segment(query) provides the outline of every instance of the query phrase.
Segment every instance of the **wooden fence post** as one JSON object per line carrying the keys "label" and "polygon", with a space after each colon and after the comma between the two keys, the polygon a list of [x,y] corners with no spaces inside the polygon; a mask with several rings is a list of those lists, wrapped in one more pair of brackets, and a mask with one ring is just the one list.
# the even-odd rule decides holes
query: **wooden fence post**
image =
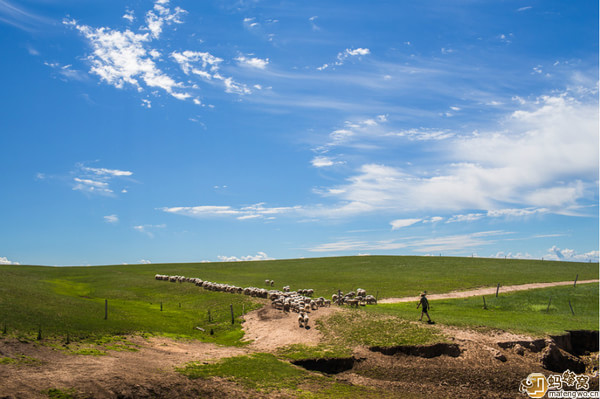
{"label": "wooden fence post", "polygon": [[575,279],[574,282],[574,287],[575,289],[576,285],[578,278],[578,274],[577,274]]}
{"label": "wooden fence post", "polygon": [[107,320],[108,316],[108,301],[109,300],[105,299],[105,313],[104,320]]}
{"label": "wooden fence post", "polygon": [[483,297],[483,309],[487,310],[486,302],[485,300],[485,296],[481,296]]}
{"label": "wooden fence post", "polygon": [[573,316],[574,315],[575,315],[570,299],[569,300],[569,306]]}
{"label": "wooden fence post", "polygon": [[496,297],[498,297],[499,290],[500,286],[500,283],[497,284]]}
{"label": "wooden fence post", "polygon": [[163,302],[160,302],[160,310],[162,313],[163,309]]}
{"label": "wooden fence post", "polygon": [[230,304],[231,319],[231,323],[233,326],[234,322],[234,315],[233,306],[234,305]]}

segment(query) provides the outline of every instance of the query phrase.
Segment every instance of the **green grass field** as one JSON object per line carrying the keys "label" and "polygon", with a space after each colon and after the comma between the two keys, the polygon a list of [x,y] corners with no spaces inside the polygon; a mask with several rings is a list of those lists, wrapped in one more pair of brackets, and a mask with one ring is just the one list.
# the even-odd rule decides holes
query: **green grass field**
{"label": "green grass field", "polygon": [[[241,314],[260,307],[264,302],[241,295],[205,291],[189,283],[172,283],[154,280],[155,273],[196,277],[214,282],[263,287],[265,278],[274,280],[276,289],[289,284],[292,289],[313,288],[316,296],[329,296],[339,289],[346,291],[360,287],[379,297],[412,296],[425,289],[432,294],[488,286],[572,280],[577,276],[581,280],[598,278],[598,264],[520,260],[507,260],[472,258],[368,256],[269,261],[216,263],[129,265],[84,267],[55,267],[0,265],[0,328],[12,334],[35,336],[41,328],[44,337],[70,334],[71,338],[133,333],[189,338],[229,345],[241,345]],[[513,323],[508,315],[504,324],[484,316],[503,313],[501,302],[489,306],[501,306],[480,316],[477,303],[481,297],[464,302],[436,304],[433,313],[440,323],[487,324],[501,328],[519,328],[526,321]],[[388,309],[393,314],[414,320],[414,312],[403,311],[401,307]],[[548,328],[553,332],[563,324],[563,315],[556,312],[553,318],[557,323]],[[104,300],[108,300],[108,319],[105,320]],[[232,326],[230,312],[232,304],[235,318]],[[578,299],[574,299],[577,312],[581,311]],[[595,315],[597,322],[598,310],[596,306]]]}
{"label": "green grass field", "polygon": [[[572,285],[500,294],[496,299],[495,295],[486,296],[486,310],[481,296],[466,298],[430,301],[431,306],[430,315],[437,323],[463,327],[480,328],[492,328],[540,336],[563,333],[567,330],[577,330],[582,329],[597,330],[599,317],[599,293],[598,284],[578,284],[574,289]],[[369,312],[416,320],[420,317],[420,310],[416,310],[416,303],[399,303],[397,304],[384,304],[368,308]]]}

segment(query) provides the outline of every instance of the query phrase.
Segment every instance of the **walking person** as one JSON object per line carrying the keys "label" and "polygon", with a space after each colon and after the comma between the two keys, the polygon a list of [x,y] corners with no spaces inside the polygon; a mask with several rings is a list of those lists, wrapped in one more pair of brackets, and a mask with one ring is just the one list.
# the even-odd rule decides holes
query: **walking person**
{"label": "walking person", "polygon": [[426,291],[422,293],[421,292],[421,297],[419,302],[417,306],[417,310],[420,306],[422,309],[421,316],[419,320],[420,321],[422,321],[423,315],[426,315],[428,319],[428,323],[431,325],[432,321],[428,313],[429,308],[430,308],[428,300],[426,296]]}

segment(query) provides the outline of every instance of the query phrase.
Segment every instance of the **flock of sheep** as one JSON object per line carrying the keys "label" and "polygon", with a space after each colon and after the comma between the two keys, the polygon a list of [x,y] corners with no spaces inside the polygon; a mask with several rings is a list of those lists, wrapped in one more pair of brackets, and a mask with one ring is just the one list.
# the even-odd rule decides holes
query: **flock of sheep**
{"label": "flock of sheep", "polygon": [[[155,274],[155,280],[174,282],[189,282],[207,290],[248,295],[249,296],[270,299],[273,307],[287,313],[292,312],[298,313],[298,321],[299,327],[308,329],[309,319],[308,314],[312,311],[316,311],[320,307],[327,307],[334,303],[338,305],[346,304],[353,307],[363,306],[367,304],[377,304],[377,300],[374,296],[366,294],[366,290],[359,288],[356,292],[352,291],[346,294],[340,291],[336,294],[332,294],[332,300],[325,299],[324,297],[313,299],[314,289],[300,289],[295,291],[291,291],[289,286],[284,286],[282,291],[255,287],[248,287],[244,288],[232,285],[205,281],[199,278],[193,278],[175,275],[174,276]],[[270,287],[274,287],[274,281],[267,279],[264,284]]]}

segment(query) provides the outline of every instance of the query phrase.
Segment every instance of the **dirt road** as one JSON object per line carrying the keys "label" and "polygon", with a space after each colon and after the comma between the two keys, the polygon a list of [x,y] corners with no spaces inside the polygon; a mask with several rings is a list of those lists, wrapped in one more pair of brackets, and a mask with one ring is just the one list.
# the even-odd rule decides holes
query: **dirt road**
{"label": "dirt road", "polygon": [[[465,291],[460,291],[441,294],[431,294],[429,292],[427,296],[429,300],[464,298],[474,296],[491,295],[495,295],[497,288],[497,286]],[[562,282],[538,283],[524,284],[520,285],[500,286],[499,292],[502,293],[520,291],[541,288],[545,288],[558,286],[573,285],[575,281],[564,281]],[[387,298],[377,301],[380,303],[418,302],[420,298],[418,295],[413,297],[393,298]],[[582,281],[578,281],[577,284],[592,283],[598,283],[600,280],[586,280]]]}

